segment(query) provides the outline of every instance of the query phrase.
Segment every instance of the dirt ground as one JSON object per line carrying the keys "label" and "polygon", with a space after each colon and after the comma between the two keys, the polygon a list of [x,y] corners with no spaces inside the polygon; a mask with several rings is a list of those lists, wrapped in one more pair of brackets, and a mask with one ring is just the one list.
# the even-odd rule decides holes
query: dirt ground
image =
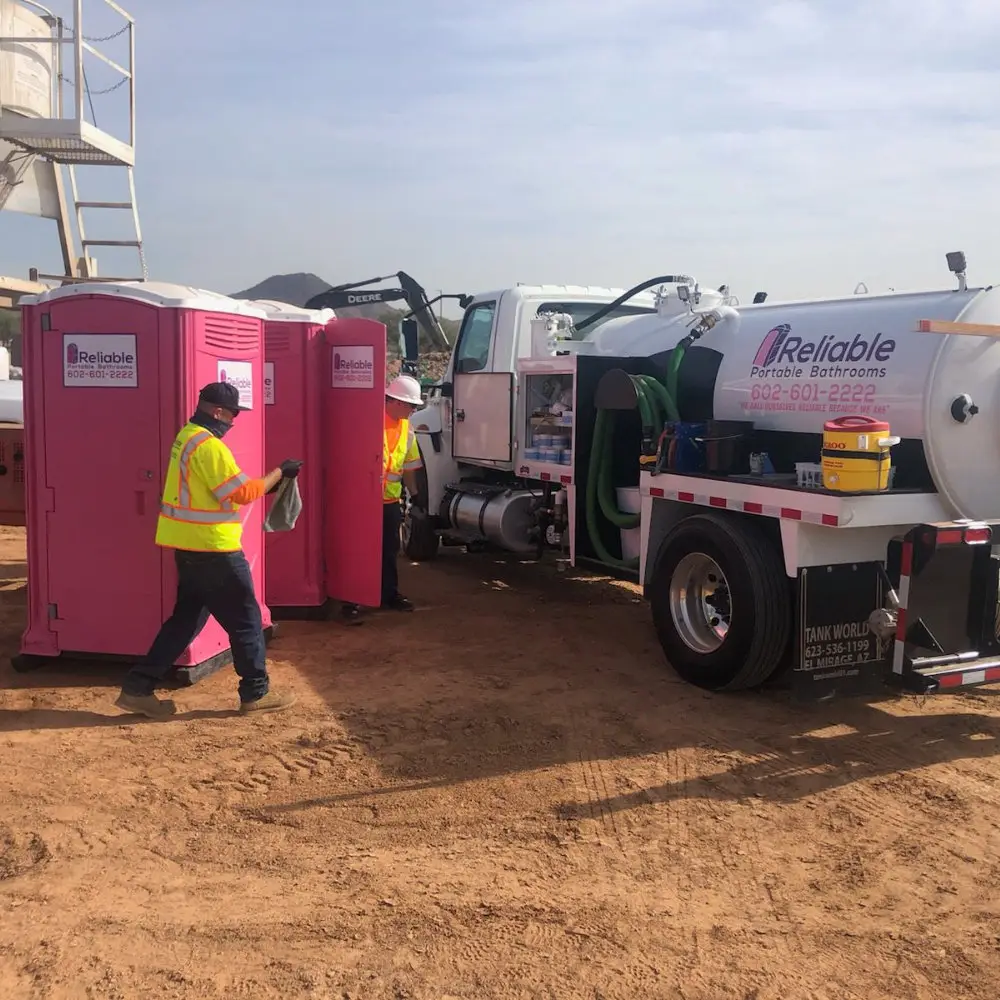
{"label": "dirt ground", "polygon": [[297,689],[301,704],[289,714],[253,719],[235,715],[235,679],[229,670],[177,695],[184,716],[164,725],[121,716],[113,706],[116,672],[13,674],[7,662],[22,629],[25,575],[23,535],[0,528],[0,995],[5,1000],[285,998],[484,1000],[515,998],[663,998],[681,1000],[996,1000],[1000,978],[1000,703],[994,693],[796,708],[782,694],[710,696],[681,683],[665,668],[643,603],[627,585],[479,556],[446,553],[435,565],[403,566],[405,588],[421,605],[412,616],[378,616],[355,630],[332,623],[289,623],[272,647],[274,681]]}

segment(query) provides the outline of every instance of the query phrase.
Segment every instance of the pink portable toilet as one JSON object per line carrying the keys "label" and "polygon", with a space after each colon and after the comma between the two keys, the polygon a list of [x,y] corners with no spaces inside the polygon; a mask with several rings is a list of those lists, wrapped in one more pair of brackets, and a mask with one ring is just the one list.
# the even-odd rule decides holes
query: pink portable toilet
{"label": "pink portable toilet", "polygon": [[[248,303],[266,313],[264,340],[265,466],[271,469],[288,457],[304,461],[298,480],[303,502],[302,514],[292,531],[266,533],[264,539],[266,550],[265,595],[273,614],[280,618],[321,616],[328,603],[324,575],[323,534],[324,511],[322,451],[322,379],[325,344],[323,336],[325,325],[335,317],[332,310],[312,311],[268,299]],[[274,498],[267,498],[268,510]]]}
{"label": "pink portable toilet", "polygon": [[[28,620],[15,666],[24,670],[49,657],[85,658],[142,657],[174,605],[176,578],[172,554],[154,545],[157,516],[171,443],[196,406],[199,387],[223,379],[238,386],[249,412],[242,413],[225,439],[243,469],[253,477],[264,472],[263,313],[245,303],[198,289],[154,282],[94,283],[64,286],[21,300],[24,354],[28,545]],[[229,661],[228,639],[220,626],[213,619],[178,661],[179,680],[189,682]],[[243,545],[255,579],[267,628],[271,623],[264,601],[262,503],[245,507]]]}
{"label": "pink portable toilet", "polygon": [[326,325],[326,358],[321,370],[323,388],[324,538],[326,593],[330,598],[371,607],[381,604],[382,489],[386,372],[386,326],[373,320],[338,318]]}

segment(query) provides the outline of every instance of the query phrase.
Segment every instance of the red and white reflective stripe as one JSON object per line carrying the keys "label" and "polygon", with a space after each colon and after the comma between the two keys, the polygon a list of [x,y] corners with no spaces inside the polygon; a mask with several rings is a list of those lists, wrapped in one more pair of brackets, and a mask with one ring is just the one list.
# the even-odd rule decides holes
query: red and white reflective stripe
{"label": "red and white reflective stripe", "polygon": [[981,669],[974,669],[941,675],[937,678],[941,689],[988,683],[1000,680],[1000,666]]}
{"label": "red and white reflective stripe", "polygon": [[908,540],[903,542],[901,554],[900,579],[897,594],[898,601],[896,633],[894,644],[892,669],[894,673],[902,675],[904,667],[904,653],[907,624],[907,608],[912,568],[913,542]]}
{"label": "red and white reflective stripe", "polygon": [[704,494],[697,494],[692,492],[651,487],[649,491],[650,496],[719,509],[834,527],[839,525],[838,515],[809,511],[778,505],[763,504],[759,502],[738,500]]}
{"label": "red and white reflective stripe", "polygon": [[550,473],[546,472],[540,472],[538,475],[538,479],[542,481],[557,481],[564,485],[570,485],[572,482],[572,475],[560,475],[557,477]]}

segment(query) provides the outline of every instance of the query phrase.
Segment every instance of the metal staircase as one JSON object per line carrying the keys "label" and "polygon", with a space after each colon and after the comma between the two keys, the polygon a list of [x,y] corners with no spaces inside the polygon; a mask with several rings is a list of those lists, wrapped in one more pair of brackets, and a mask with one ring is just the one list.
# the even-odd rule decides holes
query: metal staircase
{"label": "metal staircase", "polygon": [[[62,281],[97,280],[148,280],[134,182],[135,103],[134,84],[134,18],[112,0],[89,0],[90,13],[101,13],[100,27],[113,17],[115,26],[101,34],[86,34],[83,15],[84,0],[64,0],[63,7],[72,8],[72,24],[35,0],[0,0],[0,54],[23,64],[27,72],[50,84],[47,98],[41,85],[27,97],[16,89],[16,73],[8,74],[8,91],[3,92],[4,75],[0,72],[0,139],[50,164],[58,206],[58,221],[66,275],[37,274],[37,278]],[[119,138],[97,126],[93,97],[128,87],[127,138]],[[138,274],[109,277],[98,275],[96,261],[91,251],[96,248],[134,248]],[[120,200],[80,196],[95,167],[113,168],[120,179]],[[84,57],[94,57],[117,76],[117,83],[98,91],[90,88]],[[119,45],[127,44],[127,57],[118,62],[95,46],[121,39]],[[123,232],[111,222],[124,213],[129,227]],[[70,201],[64,196],[63,169],[68,173]],[[4,34],[4,25],[14,25],[15,34]],[[15,90],[10,91],[9,80],[15,79]],[[92,223],[95,236],[88,235]]]}

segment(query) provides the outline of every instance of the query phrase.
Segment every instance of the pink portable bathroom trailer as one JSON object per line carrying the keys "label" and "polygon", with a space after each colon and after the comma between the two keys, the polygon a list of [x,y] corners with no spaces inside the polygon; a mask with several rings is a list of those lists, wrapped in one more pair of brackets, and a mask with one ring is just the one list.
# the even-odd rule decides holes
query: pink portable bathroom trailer
{"label": "pink portable bathroom trailer", "polygon": [[[302,513],[292,531],[265,533],[264,540],[266,552],[265,595],[272,614],[279,618],[322,617],[328,605],[324,575],[323,532],[324,505],[322,450],[322,380],[325,353],[324,328],[334,317],[332,310],[313,311],[270,300],[259,300],[248,303],[265,313],[264,348],[265,466],[272,469],[287,457],[304,461],[298,480],[303,502]],[[274,498],[267,498],[267,510]]]}
{"label": "pink portable bathroom trailer", "polygon": [[[244,303],[202,290],[156,282],[90,283],[64,286],[21,300],[24,355],[28,546],[28,613],[16,669],[29,669],[49,658],[136,658],[144,655],[175,601],[176,577],[172,553],[154,544],[158,511],[172,440],[194,410],[201,385],[223,380],[236,384],[250,411],[241,414],[225,439],[241,466],[253,477],[264,472],[263,313]],[[178,662],[178,683],[189,683],[230,660],[227,636],[212,618]],[[264,600],[263,505],[259,502],[245,507],[243,546],[251,565],[267,628],[272,624]]]}
{"label": "pink portable bathroom trailer", "polygon": [[386,326],[370,319],[337,318],[328,323],[325,330],[325,361],[319,372],[323,389],[324,549],[326,594],[333,599],[371,607],[381,604],[382,504],[386,370]]}

